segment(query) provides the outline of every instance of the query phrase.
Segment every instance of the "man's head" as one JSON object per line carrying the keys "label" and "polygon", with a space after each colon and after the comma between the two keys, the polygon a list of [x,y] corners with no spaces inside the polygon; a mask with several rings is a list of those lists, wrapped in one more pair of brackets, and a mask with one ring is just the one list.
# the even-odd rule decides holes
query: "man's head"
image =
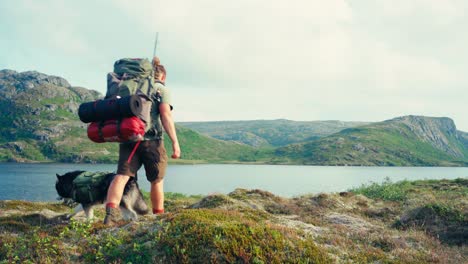
{"label": "man's head", "polygon": [[154,71],[154,78],[163,82],[165,82],[166,78],[166,71],[164,66],[160,64],[160,60],[158,57],[154,57],[152,61],[152,63]]}

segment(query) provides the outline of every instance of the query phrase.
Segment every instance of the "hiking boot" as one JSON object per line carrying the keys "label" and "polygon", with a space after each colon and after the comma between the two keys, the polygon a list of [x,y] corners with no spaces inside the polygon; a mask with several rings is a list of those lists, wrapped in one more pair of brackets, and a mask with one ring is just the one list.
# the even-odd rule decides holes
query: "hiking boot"
{"label": "hiking boot", "polygon": [[117,222],[119,213],[118,210],[120,209],[110,207],[106,207],[106,216],[105,216],[103,224],[109,226],[115,225]]}

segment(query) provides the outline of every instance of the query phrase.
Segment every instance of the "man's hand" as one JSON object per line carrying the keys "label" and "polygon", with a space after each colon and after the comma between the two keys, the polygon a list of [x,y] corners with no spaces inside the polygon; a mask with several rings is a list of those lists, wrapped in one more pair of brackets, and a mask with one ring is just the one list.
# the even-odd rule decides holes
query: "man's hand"
{"label": "man's hand", "polygon": [[174,159],[176,159],[180,158],[181,154],[180,146],[179,146],[178,142],[172,144],[173,153],[171,157]]}
{"label": "man's hand", "polygon": [[172,143],[172,147],[173,153],[171,157],[174,159],[176,159],[180,158],[181,154],[181,152],[176,133],[176,131],[174,123],[172,119],[171,110],[170,105],[166,103],[161,103],[159,106],[161,117],[162,124]]}

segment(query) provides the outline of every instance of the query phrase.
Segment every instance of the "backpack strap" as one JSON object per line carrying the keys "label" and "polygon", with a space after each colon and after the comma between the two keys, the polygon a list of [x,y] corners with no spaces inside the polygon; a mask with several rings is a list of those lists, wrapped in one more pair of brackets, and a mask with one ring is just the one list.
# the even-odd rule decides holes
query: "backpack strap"
{"label": "backpack strap", "polygon": [[[140,92],[145,95],[146,95],[147,98],[151,100],[151,91],[152,91],[154,87],[151,81],[152,77],[153,78],[151,74],[150,76],[143,80],[139,82],[137,92],[139,91]],[[145,93],[142,89],[144,82],[148,81],[148,86],[146,91]]]}
{"label": "backpack strap", "polygon": [[139,140],[135,145],[127,160],[127,162],[129,165],[133,157],[141,142],[141,140]]}
{"label": "backpack strap", "polygon": [[100,121],[98,127],[98,133],[99,137],[102,141],[103,142],[105,141],[103,135],[102,129],[104,126],[104,121]]}
{"label": "backpack strap", "polygon": [[[162,99],[161,90],[158,88],[156,91],[156,92],[154,96],[154,97],[156,100],[156,101],[158,104],[161,103]],[[159,80],[156,80],[155,83],[158,83],[163,85],[164,87],[165,83]]]}
{"label": "backpack strap", "polygon": [[117,119],[116,122],[117,135],[120,139],[122,138],[121,131],[121,119]]}
{"label": "backpack strap", "polygon": [[146,94],[148,98],[152,98],[150,97],[151,91],[152,91],[154,87],[151,81],[151,79],[154,77],[152,76],[153,75],[149,76],[147,80],[148,80],[148,85],[147,92]]}

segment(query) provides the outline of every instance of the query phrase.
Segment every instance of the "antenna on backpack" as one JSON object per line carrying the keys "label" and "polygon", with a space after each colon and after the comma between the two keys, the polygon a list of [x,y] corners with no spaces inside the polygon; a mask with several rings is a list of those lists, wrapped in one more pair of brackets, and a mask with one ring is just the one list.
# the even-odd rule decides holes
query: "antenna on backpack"
{"label": "antenna on backpack", "polygon": [[158,39],[159,32],[156,32],[155,37],[154,49],[153,54],[153,59],[156,55],[156,51],[157,47]]}

